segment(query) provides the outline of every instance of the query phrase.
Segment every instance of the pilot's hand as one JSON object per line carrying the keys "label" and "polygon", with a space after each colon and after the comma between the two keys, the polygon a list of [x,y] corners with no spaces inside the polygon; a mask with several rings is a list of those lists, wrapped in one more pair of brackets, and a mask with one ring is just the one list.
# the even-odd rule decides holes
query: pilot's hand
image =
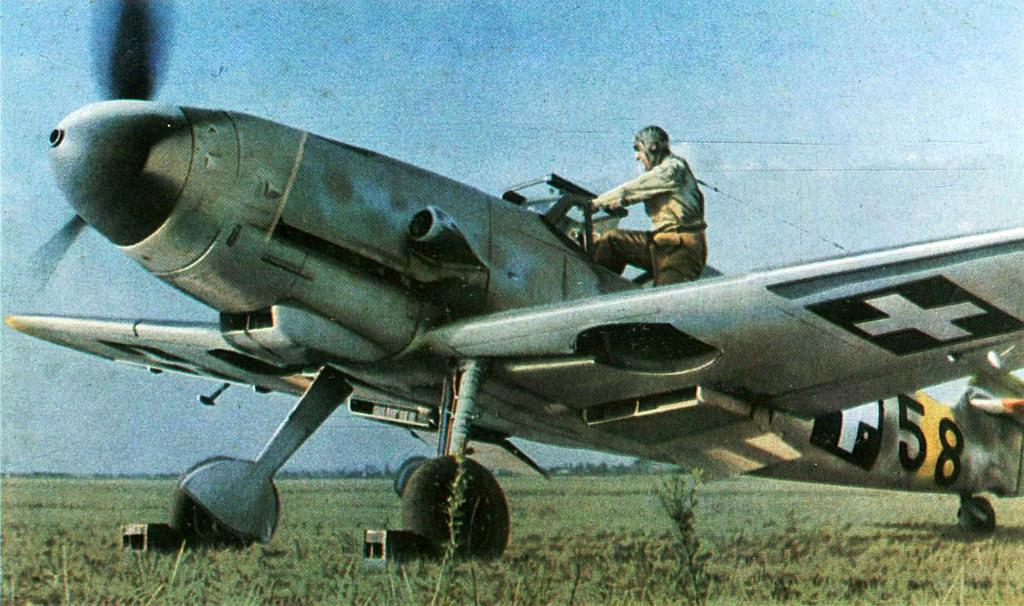
{"label": "pilot's hand", "polygon": [[603,203],[598,203],[596,200],[592,202],[592,206],[595,211],[604,210],[610,214],[614,214],[624,210],[621,200],[613,200]]}
{"label": "pilot's hand", "polygon": [[613,217],[622,218],[628,216],[628,211],[625,207],[622,200],[614,200],[601,204],[594,204],[595,210],[604,210],[609,215]]}

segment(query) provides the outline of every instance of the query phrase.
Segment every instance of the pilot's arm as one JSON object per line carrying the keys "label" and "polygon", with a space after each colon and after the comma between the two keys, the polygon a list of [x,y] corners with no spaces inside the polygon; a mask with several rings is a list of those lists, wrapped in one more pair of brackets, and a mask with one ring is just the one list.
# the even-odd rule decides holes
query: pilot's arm
{"label": "pilot's arm", "polygon": [[596,210],[604,209],[612,211],[649,199],[657,195],[671,192],[678,189],[679,185],[676,167],[673,162],[664,161],[649,171],[595,198],[592,203]]}

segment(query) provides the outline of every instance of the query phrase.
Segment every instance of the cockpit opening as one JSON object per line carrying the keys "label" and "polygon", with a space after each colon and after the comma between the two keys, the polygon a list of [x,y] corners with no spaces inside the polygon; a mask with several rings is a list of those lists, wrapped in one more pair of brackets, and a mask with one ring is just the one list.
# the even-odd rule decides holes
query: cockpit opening
{"label": "cockpit opening", "polygon": [[555,234],[588,255],[597,237],[617,226],[620,219],[625,216],[625,212],[615,213],[593,210],[590,202],[596,195],[582,187],[554,173],[509,188],[501,197],[505,200],[523,207],[540,215],[545,223]]}

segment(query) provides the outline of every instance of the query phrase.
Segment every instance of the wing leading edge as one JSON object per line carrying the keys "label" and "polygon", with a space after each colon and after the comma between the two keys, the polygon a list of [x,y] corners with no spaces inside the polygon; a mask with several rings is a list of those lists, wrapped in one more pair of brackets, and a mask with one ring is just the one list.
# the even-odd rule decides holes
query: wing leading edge
{"label": "wing leading edge", "polygon": [[7,317],[5,321],[11,327],[35,337],[111,360],[141,366],[157,371],[170,371],[254,386],[264,389],[300,395],[310,384],[313,373],[302,367],[279,366],[239,351],[223,337],[220,327],[212,323],[163,322],[140,320],[114,320],[25,315]]}

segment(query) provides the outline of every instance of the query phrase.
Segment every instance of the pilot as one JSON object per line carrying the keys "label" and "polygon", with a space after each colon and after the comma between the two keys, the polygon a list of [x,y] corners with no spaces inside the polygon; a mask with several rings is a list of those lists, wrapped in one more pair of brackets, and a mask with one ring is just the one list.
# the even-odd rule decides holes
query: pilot
{"label": "pilot", "polygon": [[668,134],[659,126],[648,126],[637,133],[634,144],[637,160],[643,164],[646,173],[599,196],[592,201],[593,209],[615,212],[629,205],[643,201],[646,213],[652,222],[652,231],[642,231],[615,229],[605,233],[595,242],[592,254],[593,262],[621,274],[628,264],[652,273],[654,287],[696,279],[705,267],[707,256],[703,195],[687,162],[671,152]]}

